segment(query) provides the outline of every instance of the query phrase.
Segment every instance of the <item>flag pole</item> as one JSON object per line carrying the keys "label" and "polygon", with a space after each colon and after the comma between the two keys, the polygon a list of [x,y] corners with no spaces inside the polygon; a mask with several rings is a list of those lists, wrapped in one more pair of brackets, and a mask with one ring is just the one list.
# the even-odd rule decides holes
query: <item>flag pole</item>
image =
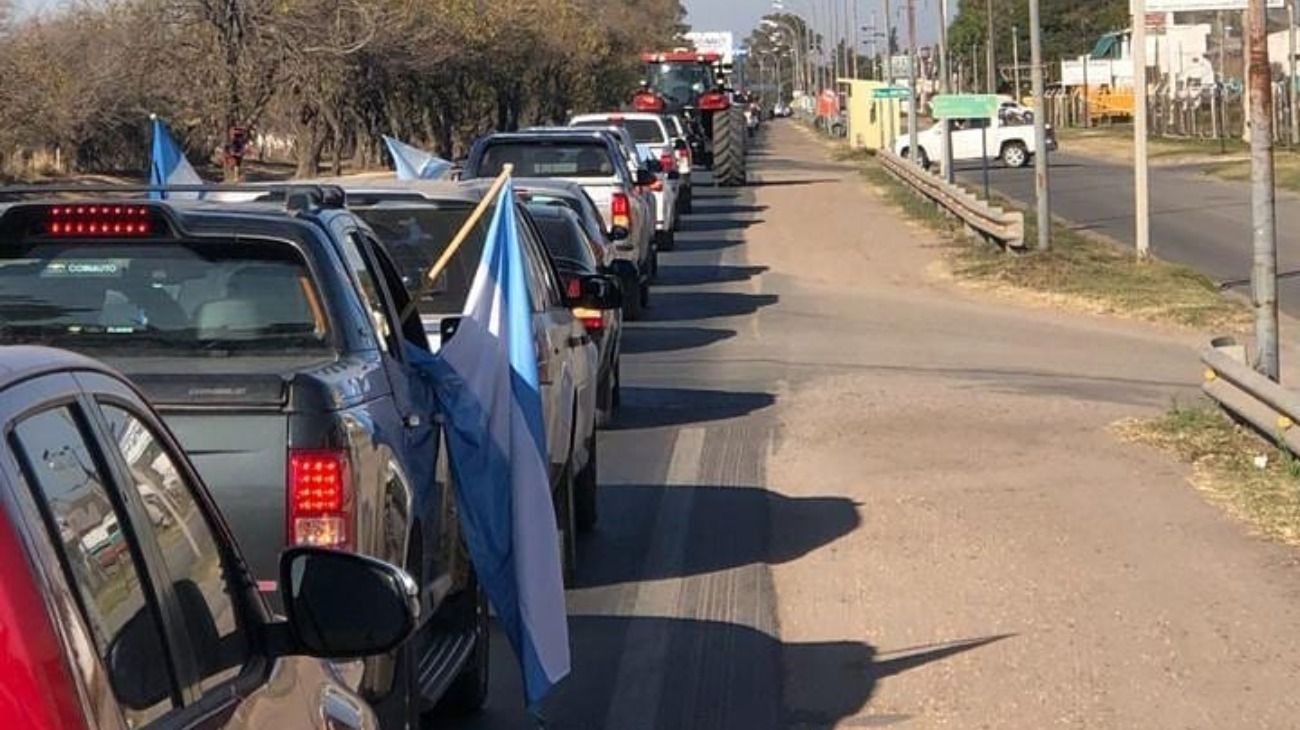
{"label": "flag pole", "polygon": [[472,231],[491,206],[512,174],[513,164],[504,164],[500,174],[494,181],[484,196],[458,231],[440,257],[429,270],[421,282],[419,289],[414,295],[402,314],[401,319],[405,320],[414,310],[418,304],[449,264],[451,259],[468,238]]}

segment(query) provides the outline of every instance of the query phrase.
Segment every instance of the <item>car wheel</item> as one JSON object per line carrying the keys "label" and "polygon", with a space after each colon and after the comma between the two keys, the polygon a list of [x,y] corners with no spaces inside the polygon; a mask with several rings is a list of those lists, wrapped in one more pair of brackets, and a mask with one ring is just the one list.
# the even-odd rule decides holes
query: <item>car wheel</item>
{"label": "car wheel", "polygon": [[[657,250],[666,251],[670,251],[675,249],[675,231],[660,231],[656,233],[658,238],[657,245]],[[656,270],[657,268],[657,260],[656,262]]]}
{"label": "car wheel", "polygon": [[611,394],[612,414],[616,417],[621,407],[621,358],[615,361],[613,372],[614,381]]}
{"label": "car wheel", "polygon": [[645,296],[642,290],[645,285],[633,279],[624,280],[623,315],[626,320],[633,321],[640,319]]}
{"label": "car wheel", "polygon": [[449,600],[463,602],[451,608],[458,614],[453,620],[474,633],[475,646],[465,665],[439,701],[436,710],[438,714],[465,715],[480,711],[488,698],[490,672],[490,614],[486,594],[478,583],[476,575],[471,570],[469,583],[461,594]]}
{"label": "car wheel", "polygon": [[644,310],[650,306],[650,285],[648,281],[641,283],[639,289],[639,296],[637,297],[639,304],[639,313],[642,317],[644,314]]}
{"label": "car wheel", "polygon": [[680,204],[681,214],[691,214],[693,211],[693,193],[690,187],[686,187],[685,192],[681,200]]}
{"label": "car wheel", "polygon": [[565,466],[560,478],[560,482],[554,494],[556,515],[560,541],[561,555],[561,565],[564,584],[567,587],[571,586],[576,576],[577,556],[574,493],[574,479],[571,455],[570,460]]}
{"label": "car wheel", "polygon": [[1007,167],[1014,168],[1024,167],[1028,163],[1029,157],[1027,148],[1021,142],[1009,142],[1004,146],[1001,156],[1002,160]]}
{"label": "car wheel", "polygon": [[594,432],[589,440],[588,448],[589,458],[588,463],[578,475],[575,481],[575,525],[577,530],[582,533],[589,533],[594,529],[598,518],[597,494],[598,488],[597,483],[598,465],[597,448],[598,440]]}

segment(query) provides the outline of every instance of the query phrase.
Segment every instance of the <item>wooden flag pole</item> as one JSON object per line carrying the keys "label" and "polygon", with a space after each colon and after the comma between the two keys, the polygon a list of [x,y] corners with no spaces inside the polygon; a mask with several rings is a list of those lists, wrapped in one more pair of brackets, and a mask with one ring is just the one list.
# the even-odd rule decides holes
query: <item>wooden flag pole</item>
{"label": "wooden flag pole", "polygon": [[440,257],[429,270],[423,279],[420,287],[402,313],[401,320],[406,320],[446,268],[455,254],[468,238],[470,234],[498,196],[506,182],[510,179],[513,171],[513,165],[505,163],[500,174],[494,181],[482,199],[458,231]]}

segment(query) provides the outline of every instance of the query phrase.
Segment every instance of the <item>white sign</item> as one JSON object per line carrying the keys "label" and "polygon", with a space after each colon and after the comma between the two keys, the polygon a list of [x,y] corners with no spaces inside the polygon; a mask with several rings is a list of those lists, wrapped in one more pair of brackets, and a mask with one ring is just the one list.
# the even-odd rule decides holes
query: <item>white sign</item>
{"label": "white sign", "polygon": [[[1146,12],[1150,13],[1231,10],[1243,11],[1247,9],[1248,0],[1146,0]],[[1268,0],[1267,7],[1272,8],[1284,8],[1284,0]],[[1130,15],[1132,12],[1132,4],[1130,0]]]}
{"label": "white sign", "polygon": [[693,44],[696,50],[703,52],[715,52],[720,54],[724,63],[733,63],[734,47],[734,36],[732,32],[721,31],[719,32],[687,32],[684,37]]}

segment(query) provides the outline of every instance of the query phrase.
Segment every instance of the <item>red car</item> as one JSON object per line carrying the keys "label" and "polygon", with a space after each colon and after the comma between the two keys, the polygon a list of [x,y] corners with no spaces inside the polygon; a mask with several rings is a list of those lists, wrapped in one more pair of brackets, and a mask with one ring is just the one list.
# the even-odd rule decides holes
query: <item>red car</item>
{"label": "red car", "polygon": [[58,350],[0,346],[0,618],[0,727],[44,730],[157,728],[275,728],[364,729],[378,727],[373,712],[324,659],[357,659],[389,651],[410,634],[419,613],[416,584],[403,571],[372,558],[320,548],[294,547],[281,555],[279,584],[288,620],[272,616],[204,485],[169,432],[138,393],[116,373],[92,360]]}

